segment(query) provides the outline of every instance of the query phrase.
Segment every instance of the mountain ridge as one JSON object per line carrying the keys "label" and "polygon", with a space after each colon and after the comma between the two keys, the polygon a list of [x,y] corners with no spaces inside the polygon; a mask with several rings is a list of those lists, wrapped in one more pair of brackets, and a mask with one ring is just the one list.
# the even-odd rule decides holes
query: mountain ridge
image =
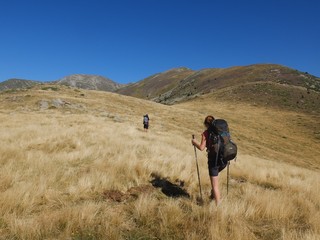
{"label": "mountain ridge", "polygon": [[232,86],[241,86],[248,83],[265,83],[269,82],[302,87],[308,91],[313,90],[320,93],[320,78],[288,67],[277,64],[254,64],[245,66],[235,66],[227,68],[207,68],[195,70],[185,67],[172,68],[163,72],[156,73],[137,82],[129,84],[120,84],[108,78],[99,75],[87,74],[73,74],[51,82],[43,82],[19,79],[9,80],[0,83],[0,91],[21,88],[28,88],[38,84],[44,84],[48,83],[58,85],[64,85],[81,89],[115,92],[120,94],[150,100],[160,103],[169,105],[177,103],[221,89]]}
{"label": "mountain ridge", "polygon": [[41,84],[41,82],[37,81],[14,78],[12,78],[5,81],[1,82],[0,83],[0,91],[7,90],[11,90],[21,88],[28,88],[38,84]]}
{"label": "mountain ridge", "polygon": [[31,80],[19,79],[9,79],[0,83],[0,91],[18,89],[22,88],[22,89],[31,87],[35,85],[42,84],[46,84],[63,85],[77,88],[81,89],[94,90],[113,92],[122,87],[126,84],[120,84],[115,82],[108,78],[99,75],[87,74],[71,74],[73,75],[66,76],[58,80],[54,81],[50,81],[44,82]]}
{"label": "mountain ridge", "polygon": [[95,90],[108,91],[113,92],[118,89],[123,85],[115,82],[108,78],[99,75],[85,74],[73,74],[53,82],[55,84],[61,85],[65,85],[82,89]]}
{"label": "mountain ridge", "polygon": [[[253,64],[255,65],[242,66],[238,66],[227,68],[210,68],[202,69],[197,71],[193,70],[185,70],[182,72],[177,73],[174,69],[144,79],[133,85],[129,85],[117,90],[118,93],[155,101],[161,103],[168,104],[172,104],[192,98],[196,96],[206,94],[216,90],[231,86],[240,85],[252,82],[273,82],[282,84],[286,84],[294,86],[299,86],[319,92],[320,90],[320,79],[305,72],[306,73],[276,64]],[[155,83],[154,84],[155,79],[158,79],[156,92],[154,89]],[[161,83],[167,83],[162,85]]]}

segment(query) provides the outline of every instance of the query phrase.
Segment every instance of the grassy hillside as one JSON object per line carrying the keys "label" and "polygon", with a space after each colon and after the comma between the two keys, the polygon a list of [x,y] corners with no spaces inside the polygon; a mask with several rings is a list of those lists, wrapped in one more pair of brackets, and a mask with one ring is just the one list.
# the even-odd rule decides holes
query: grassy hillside
{"label": "grassy hillside", "polygon": [[[62,86],[37,86],[32,89],[0,94],[0,134],[1,138],[0,153],[0,171],[2,178],[0,185],[0,239],[247,239],[318,239],[320,220],[319,168],[319,140],[312,127],[320,122],[318,116],[303,112],[299,113],[228,100],[218,102],[214,95],[207,95],[179,105],[167,106],[148,101],[110,93],[72,89]],[[205,200],[204,206],[197,205],[196,198],[199,193],[193,147],[191,145],[191,134],[196,134],[198,140],[203,129],[202,120],[208,113],[228,119],[234,137],[239,146],[239,158],[231,166],[231,177],[228,196],[226,193],[226,170],[220,176],[220,185],[224,199],[219,207],[209,200],[210,183],[207,175],[206,156],[205,152],[198,152],[199,165]],[[142,117],[146,112],[150,117],[150,132],[142,132]]]}
{"label": "grassy hillside", "polygon": [[243,102],[256,106],[261,106],[265,107],[289,110],[297,112],[301,112],[313,114],[320,114],[320,92],[315,91],[301,87],[299,87],[269,82],[256,83],[250,83],[239,85],[233,86],[215,91],[210,95],[214,95],[217,100],[219,99],[230,103]]}
{"label": "grassy hillside", "polygon": [[162,94],[167,92],[177,87],[182,79],[184,79],[196,72],[187,68],[175,68],[162,73],[155,74],[142,80],[138,82],[124,87],[115,92],[130,96],[146,99],[151,99],[158,98]]}
{"label": "grassy hillside", "polygon": [[[320,152],[319,146],[320,140],[320,121],[319,108],[304,109],[294,108],[294,112],[290,106],[286,106],[260,103],[258,101],[251,103],[242,98],[231,98],[232,94],[228,95],[225,89],[211,94],[202,96],[190,101],[176,105],[181,109],[191,110],[204,116],[211,114],[217,118],[222,118],[227,119],[233,132],[233,137],[238,143],[242,151],[246,153],[257,157],[262,156],[276,161],[287,162],[299,166],[311,169],[316,169],[320,170],[320,160],[319,156]],[[201,128],[201,123],[199,118],[199,128]]]}
{"label": "grassy hillside", "polygon": [[172,104],[192,98],[192,97],[228,87],[232,87],[250,83],[277,83],[292,86],[301,87],[319,92],[320,90],[320,79],[306,73],[283,66],[274,64],[256,64],[254,65],[233,67],[227,68],[210,68],[197,71],[193,71],[189,69],[183,68],[175,69],[149,77],[137,83],[128,86],[119,90],[119,93],[137,97],[167,104]]}

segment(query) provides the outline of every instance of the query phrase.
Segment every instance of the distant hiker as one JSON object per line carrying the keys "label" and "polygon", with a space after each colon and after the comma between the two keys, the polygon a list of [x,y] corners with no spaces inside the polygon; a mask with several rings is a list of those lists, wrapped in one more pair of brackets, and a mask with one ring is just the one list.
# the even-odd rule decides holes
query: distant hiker
{"label": "distant hiker", "polygon": [[149,118],[148,114],[147,114],[143,116],[143,120],[144,130],[145,131],[147,132],[149,127]]}
{"label": "distant hiker", "polygon": [[202,134],[202,136],[201,143],[199,143],[194,139],[192,139],[192,144],[201,151],[202,151],[206,148],[207,148],[208,156],[208,167],[211,185],[212,188],[210,198],[215,200],[217,206],[220,202],[220,195],[218,177],[219,172],[226,166],[216,162],[216,152],[211,150],[212,151],[209,151],[211,144],[210,142],[208,129],[211,125],[214,120],[214,116],[207,116],[204,121],[204,125],[206,129]]}

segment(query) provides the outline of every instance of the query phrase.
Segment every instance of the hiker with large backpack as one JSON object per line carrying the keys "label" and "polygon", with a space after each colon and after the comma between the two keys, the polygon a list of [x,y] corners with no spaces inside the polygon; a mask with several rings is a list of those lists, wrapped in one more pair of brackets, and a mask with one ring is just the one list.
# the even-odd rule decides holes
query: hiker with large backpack
{"label": "hiker with large backpack", "polygon": [[147,133],[149,126],[149,118],[148,114],[147,114],[143,116],[143,121],[144,131],[146,131]]}
{"label": "hiker with large backpack", "polygon": [[208,156],[208,167],[211,185],[212,189],[211,190],[210,198],[215,200],[217,206],[220,202],[221,196],[220,196],[218,176],[220,171],[222,171],[229,163],[229,161],[235,158],[237,153],[237,147],[231,140],[228,125],[226,121],[222,119],[215,120],[214,117],[209,115],[204,119],[204,125],[206,129],[202,134],[201,144],[194,139],[192,139],[192,144],[201,151],[207,148]]}

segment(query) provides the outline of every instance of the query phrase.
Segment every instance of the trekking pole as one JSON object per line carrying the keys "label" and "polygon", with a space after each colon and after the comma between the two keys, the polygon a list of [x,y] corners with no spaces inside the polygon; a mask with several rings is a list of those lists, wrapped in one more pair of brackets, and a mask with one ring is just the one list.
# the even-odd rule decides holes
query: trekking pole
{"label": "trekking pole", "polygon": [[[200,194],[200,200],[201,202],[203,201],[202,194],[202,190],[201,188],[200,177],[198,163],[197,158],[196,147],[194,146],[195,157],[196,161],[197,171],[199,184]],[[194,135],[192,135],[192,139],[194,139]]]}
{"label": "trekking pole", "polygon": [[228,160],[227,167],[227,194],[228,196],[228,192],[229,178],[229,167],[230,163]]}

